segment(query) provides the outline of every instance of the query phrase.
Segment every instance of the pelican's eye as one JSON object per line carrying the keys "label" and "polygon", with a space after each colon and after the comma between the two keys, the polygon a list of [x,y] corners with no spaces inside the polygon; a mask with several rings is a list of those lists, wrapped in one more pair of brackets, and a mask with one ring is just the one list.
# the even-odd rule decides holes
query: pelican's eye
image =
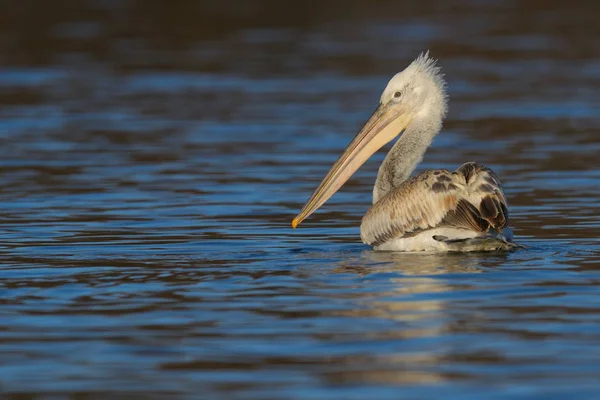
{"label": "pelican's eye", "polygon": [[399,99],[402,95],[403,94],[399,91],[398,91],[394,93],[394,98]]}

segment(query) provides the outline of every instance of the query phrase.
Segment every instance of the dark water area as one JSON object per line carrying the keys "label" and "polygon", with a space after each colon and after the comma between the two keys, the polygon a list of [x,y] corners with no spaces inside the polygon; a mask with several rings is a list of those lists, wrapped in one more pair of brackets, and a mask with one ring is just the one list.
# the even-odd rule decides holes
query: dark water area
{"label": "dark water area", "polygon": [[[592,3],[526,1],[384,2],[179,2],[91,1],[1,1],[0,28],[0,389],[1,398],[146,399],[398,399],[501,399],[600,398],[600,95],[600,9]],[[450,114],[420,168],[455,168],[467,160],[491,166],[504,181],[517,241],[528,248],[513,253],[428,255],[373,252],[359,241],[359,223],[371,202],[372,184],[385,151],[380,151],[318,212],[295,231],[289,225],[303,203],[373,109],[389,78],[427,48],[439,60],[449,85]]]}

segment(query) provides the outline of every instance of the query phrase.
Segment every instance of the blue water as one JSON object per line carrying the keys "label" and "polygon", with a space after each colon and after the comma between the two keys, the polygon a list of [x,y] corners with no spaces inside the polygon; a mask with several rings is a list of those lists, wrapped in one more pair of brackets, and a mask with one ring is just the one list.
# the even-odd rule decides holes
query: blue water
{"label": "blue water", "polygon": [[[0,393],[7,399],[35,398],[420,399],[455,398],[475,399],[596,398],[600,395],[600,202],[598,91],[600,87],[600,50],[589,36],[597,27],[593,13],[559,6],[542,9],[510,2],[402,5],[390,0],[379,5],[349,5],[343,14],[333,2],[324,1],[319,12],[296,7],[291,14],[272,1],[254,1],[238,7],[182,1],[179,6],[82,2],[72,8],[40,2],[0,26],[0,142]],[[371,200],[372,183],[385,152],[378,153],[318,212],[294,231],[290,222],[331,165],[375,107],[386,81],[427,47],[439,59],[449,84],[450,115],[420,168],[455,168],[467,160],[490,165],[504,181],[517,241],[528,248],[507,254],[422,255],[373,252],[359,241],[359,223]]]}

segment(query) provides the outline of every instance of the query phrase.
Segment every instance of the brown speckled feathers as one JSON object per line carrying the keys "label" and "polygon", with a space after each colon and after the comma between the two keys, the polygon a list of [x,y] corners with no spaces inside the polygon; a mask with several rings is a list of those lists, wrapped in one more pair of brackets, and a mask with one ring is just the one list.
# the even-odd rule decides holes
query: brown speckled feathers
{"label": "brown speckled feathers", "polygon": [[491,169],[477,163],[466,163],[453,172],[446,170],[429,170],[409,179],[394,189],[369,209],[363,218],[361,229],[361,238],[365,244],[376,246],[391,240],[411,236],[421,231],[437,227],[450,227],[485,233],[491,229],[501,232],[508,224],[508,205],[498,178]]}

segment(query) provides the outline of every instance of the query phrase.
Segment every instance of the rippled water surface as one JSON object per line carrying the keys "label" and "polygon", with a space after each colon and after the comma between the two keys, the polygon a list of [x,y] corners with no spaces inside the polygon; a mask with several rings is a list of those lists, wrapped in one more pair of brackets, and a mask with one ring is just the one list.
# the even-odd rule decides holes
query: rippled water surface
{"label": "rippled water surface", "polygon": [[[345,4],[322,0],[317,8],[289,2],[167,2],[11,2],[12,14],[0,15],[0,392],[6,398],[229,398],[233,399],[560,398],[595,399],[600,393],[600,207],[599,131],[600,47],[596,10],[539,2],[419,2],[410,6],[396,1]],[[340,152],[373,110],[388,79],[426,48],[439,60],[449,82],[450,114],[420,168],[454,168],[471,159],[491,166],[503,178],[518,241],[528,248],[508,254],[427,255],[375,253],[360,242],[358,225],[369,205],[376,170],[385,153],[380,151],[339,193],[296,231],[289,223]]]}

